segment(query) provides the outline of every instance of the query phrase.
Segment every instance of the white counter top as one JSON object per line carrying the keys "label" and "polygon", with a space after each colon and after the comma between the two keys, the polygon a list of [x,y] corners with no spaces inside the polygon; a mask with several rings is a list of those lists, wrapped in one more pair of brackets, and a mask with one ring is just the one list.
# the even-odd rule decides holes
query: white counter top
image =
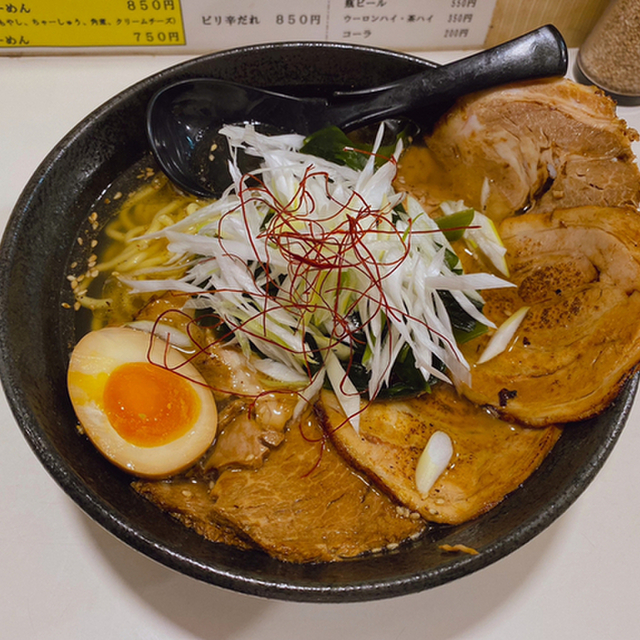
{"label": "white counter top", "polygon": [[[615,449],[599,475],[567,513],[525,547],[480,572],[432,590],[395,599],[359,604],[301,604],[262,600],[204,584],[165,568],[126,546],[87,517],[55,483],[29,449],[2,395],[0,399],[0,637],[10,640],[109,640],[116,639],[317,640],[337,637],[352,640],[503,640],[508,638],[520,640],[625,640],[639,637],[640,563],[637,542],[640,525],[640,400],[635,407]],[[19,193],[42,159],[67,131],[98,105],[132,83],[185,58],[144,56],[140,57],[0,58],[0,230],[4,227]],[[640,107],[619,110],[632,125],[640,129]],[[425,56],[444,61],[450,53]]]}

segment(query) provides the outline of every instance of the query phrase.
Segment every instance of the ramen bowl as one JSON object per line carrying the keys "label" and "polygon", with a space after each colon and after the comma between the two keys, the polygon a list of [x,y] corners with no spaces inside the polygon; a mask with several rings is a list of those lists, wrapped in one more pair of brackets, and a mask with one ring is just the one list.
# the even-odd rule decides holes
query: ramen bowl
{"label": "ramen bowl", "polygon": [[[78,251],[77,239],[94,202],[120,175],[150,153],[145,133],[145,113],[150,97],[165,84],[194,77],[213,77],[307,95],[321,95],[334,88],[353,89],[381,85],[431,66],[429,62],[410,56],[372,48],[324,43],[285,43],[247,47],[201,57],[167,69],[121,92],[83,120],[53,149],[26,186],[9,220],[0,251],[0,370],[5,390],[18,425],[38,458],[62,488],[90,517],[135,549],[169,567],[207,583],[267,598],[320,602],[361,601],[397,596],[428,589],[475,572],[516,550],[547,527],[573,503],[598,472],[616,442],[630,410],[638,382],[635,378],[626,384],[616,401],[599,417],[566,428],[557,445],[535,473],[518,489],[491,511],[461,526],[433,528],[421,539],[391,552],[334,563],[292,564],[278,561],[259,551],[247,551],[209,542],[161,511],[130,488],[131,477],[108,463],[76,429],[76,420],[65,386],[70,351],[76,340],[76,314],[66,306],[71,294],[66,276],[71,256]],[[478,551],[477,555],[444,553],[439,546],[463,544]],[[420,116],[427,123],[439,114],[438,108]]]}

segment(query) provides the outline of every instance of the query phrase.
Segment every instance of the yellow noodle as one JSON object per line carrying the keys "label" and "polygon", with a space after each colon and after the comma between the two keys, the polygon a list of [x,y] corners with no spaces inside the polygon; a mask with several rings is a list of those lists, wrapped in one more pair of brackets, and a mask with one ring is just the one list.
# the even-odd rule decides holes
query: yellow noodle
{"label": "yellow noodle", "polygon": [[134,192],[128,196],[126,204],[129,208],[145,199],[149,196],[158,191],[166,184],[167,180],[163,174],[158,174],[152,183]]}
{"label": "yellow noodle", "polygon": [[119,222],[127,231],[139,226],[132,220],[133,214],[133,207],[128,207],[127,209],[123,209],[120,213],[118,217]]}
{"label": "yellow noodle", "polygon": [[112,308],[133,308],[139,303],[130,298],[126,287],[121,290],[116,287],[116,301],[111,294],[111,284],[103,294],[90,294],[91,286],[100,286],[96,279],[101,276],[116,277],[123,275],[133,279],[148,279],[156,277],[181,278],[190,263],[181,256],[173,254],[167,249],[168,243],[164,238],[140,238],[147,234],[151,234],[173,225],[199,206],[194,199],[174,194],[162,188],[172,189],[166,178],[161,174],[154,178],[152,183],[129,195],[114,219],[105,226],[103,233],[109,241],[100,262],[91,267],[86,273],[74,280],[74,294],[78,305],[94,312],[92,323],[95,329],[102,325]]}
{"label": "yellow noodle", "polygon": [[108,308],[113,301],[109,298],[94,298],[89,296],[83,295],[78,298],[78,302],[84,307],[93,311],[103,308]]}
{"label": "yellow noodle", "polygon": [[122,232],[113,228],[109,225],[109,226],[105,227],[104,231],[105,235],[114,240],[118,242],[124,242],[125,238],[125,234]]}
{"label": "yellow noodle", "polygon": [[130,229],[125,233],[124,242],[129,243],[146,233],[147,227],[143,225],[139,225]]}

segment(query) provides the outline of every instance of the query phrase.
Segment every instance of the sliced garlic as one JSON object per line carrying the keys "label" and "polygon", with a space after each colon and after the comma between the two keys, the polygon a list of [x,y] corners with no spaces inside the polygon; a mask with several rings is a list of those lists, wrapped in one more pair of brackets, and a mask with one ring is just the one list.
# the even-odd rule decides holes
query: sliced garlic
{"label": "sliced garlic", "polygon": [[490,185],[489,178],[485,177],[482,185],[481,192],[481,209],[485,210],[489,198],[490,192]]}
{"label": "sliced garlic", "polygon": [[437,480],[446,469],[454,453],[451,438],[445,433],[441,431],[436,431],[431,436],[417,463],[415,479],[417,489],[422,496],[426,497]]}
{"label": "sliced garlic", "polygon": [[529,309],[523,306],[500,325],[490,340],[482,354],[478,360],[478,365],[486,362],[503,352],[507,347],[514,336]]}

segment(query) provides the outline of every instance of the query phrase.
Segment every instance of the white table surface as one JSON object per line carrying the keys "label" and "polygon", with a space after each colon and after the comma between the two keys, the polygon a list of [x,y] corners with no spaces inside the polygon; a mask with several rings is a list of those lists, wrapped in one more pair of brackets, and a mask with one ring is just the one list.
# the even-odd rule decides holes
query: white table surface
{"label": "white table surface", "polygon": [[[640,578],[640,402],[636,406],[616,448],[593,483],[564,516],[523,548],[481,571],[432,590],[394,599],[359,604],[304,604],[262,600],[201,583],[158,564],[130,548],[89,519],[55,483],[29,449],[2,395],[0,406],[0,638],[37,640],[116,639],[317,640],[337,637],[352,640],[460,640],[544,639],[621,640],[639,638]],[[23,186],[47,153],[70,128],[102,102],[139,79],[185,59],[177,56],[101,57],[0,58],[0,229],[3,229]],[[640,129],[640,108],[620,108],[620,114]],[[455,54],[424,54],[441,62]]]}

